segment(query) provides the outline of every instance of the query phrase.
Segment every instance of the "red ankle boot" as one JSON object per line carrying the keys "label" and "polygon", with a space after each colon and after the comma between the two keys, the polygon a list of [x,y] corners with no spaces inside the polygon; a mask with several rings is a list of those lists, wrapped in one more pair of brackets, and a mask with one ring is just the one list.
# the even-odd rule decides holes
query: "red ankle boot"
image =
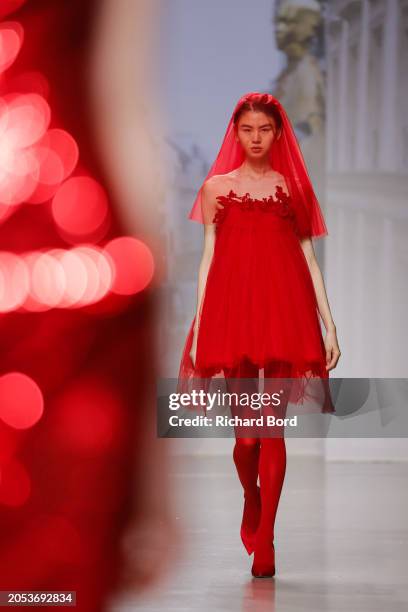
{"label": "red ankle boot", "polygon": [[261,542],[257,541],[255,547],[254,560],[251,571],[253,576],[259,578],[264,578],[273,577],[275,574],[275,551],[273,542],[265,541]]}
{"label": "red ankle boot", "polygon": [[244,495],[244,507],[240,533],[242,541],[249,555],[251,555],[255,547],[255,539],[261,512],[261,506],[260,487],[257,486],[256,494],[245,492]]}

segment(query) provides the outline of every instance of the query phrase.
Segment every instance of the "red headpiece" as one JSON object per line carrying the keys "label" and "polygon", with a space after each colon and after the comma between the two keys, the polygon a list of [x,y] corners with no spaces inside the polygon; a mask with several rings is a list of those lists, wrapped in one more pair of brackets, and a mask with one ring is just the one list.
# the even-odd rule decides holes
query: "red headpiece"
{"label": "red headpiece", "polygon": [[[321,237],[329,234],[324,219],[310,180],[299,144],[289,119],[283,107],[275,97],[268,93],[250,92],[241,97],[235,107],[231,117],[219,152],[206,177],[205,181],[210,177],[217,174],[225,174],[240,166],[245,158],[244,152],[240,143],[235,139],[233,118],[235,113],[245,101],[260,102],[275,105],[279,112],[282,120],[282,131],[280,137],[274,140],[270,148],[269,157],[272,168],[284,176],[289,191],[296,216],[299,237]],[[194,202],[188,218],[204,224],[201,203],[201,186]]]}

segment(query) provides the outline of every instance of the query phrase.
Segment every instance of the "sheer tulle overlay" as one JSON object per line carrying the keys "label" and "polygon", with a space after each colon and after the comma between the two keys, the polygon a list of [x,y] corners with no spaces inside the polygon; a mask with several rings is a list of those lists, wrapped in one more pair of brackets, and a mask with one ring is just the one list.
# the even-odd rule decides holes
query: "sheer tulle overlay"
{"label": "sheer tulle overlay", "polygon": [[[261,199],[253,198],[249,193],[240,195],[231,190],[217,197],[225,207],[217,211],[215,202],[202,199],[202,185],[195,199],[188,218],[199,223],[216,224],[216,242],[199,315],[200,320],[195,368],[190,357],[195,319],[191,323],[182,355],[177,386],[179,392],[208,391],[214,377],[240,377],[248,371],[254,372],[254,366],[262,370],[267,389],[273,389],[280,379],[290,380],[289,401],[300,408],[297,412],[334,412],[328,381],[323,338],[321,332],[315,292],[309,269],[299,239],[310,237],[319,238],[328,235],[326,224],[309,176],[298,141],[286,111],[277,99],[269,93],[249,92],[239,99],[230,118],[221,146],[204,182],[215,175],[224,175],[240,167],[246,157],[235,131],[235,113],[243,106],[248,109],[255,103],[260,103],[279,113],[282,125],[280,136],[274,139],[269,151],[270,166],[282,177],[273,194]],[[193,401],[189,408],[197,410]]]}
{"label": "sheer tulle overlay", "polygon": [[328,384],[324,344],[319,321],[315,291],[307,262],[299,241],[300,232],[291,198],[278,185],[274,194],[262,199],[252,198],[248,193],[239,197],[232,189],[228,194],[220,194],[217,199],[224,206],[214,215],[213,222],[217,225],[214,252],[201,305],[195,368],[190,357],[195,319],[191,323],[182,355],[176,391],[190,393],[194,390],[208,390],[213,376],[225,376],[230,369],[236,370],[241,362],[247,361],[264,370],[265,376],[291,378],[290,401],[308,412],[334,412]]}

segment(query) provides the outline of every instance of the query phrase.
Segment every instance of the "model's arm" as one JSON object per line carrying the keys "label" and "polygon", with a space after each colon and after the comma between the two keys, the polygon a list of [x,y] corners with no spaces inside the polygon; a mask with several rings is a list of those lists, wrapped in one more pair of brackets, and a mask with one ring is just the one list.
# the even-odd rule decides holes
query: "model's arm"
{"label": "model's arm", "polygon": [[214,226],[205,224],[204,227],[204,245],[203,252],[199,268],[197,292],[197,303],[195,325],[194,329],[196,334],[198,330],[200,321],[199,318],[200,310],[206,284],[209,270],[212,261],[215,241],[215,235]]}
{"label": "model's arm", "polygon": [[316,295],[319,312],[326,329],[325,343],[326,353],[326,368],[329,370],[335,367],[341,354],[339,349],[337,337],[336,329],[329,305],[323,277],[318,263],[315,254],[311,238],[303,238],[300,242],[303,251],[310,271]]}
{"label": "model's arm", "polygon": [[196,315],[195,319],[193,340],[190,355],[195,366],[195,359],[199,326],[200,324],[200,311],[206,285],[207,279],[213,256],[215,241],[215,225],[212,221],[216,211],[216,200],[215,198],[217,189],[216,186],[217,181],[212,178],[203,184],[202,193],[202,207],[204,222],[204,244],[203,251],[199,267],[197,289]]}
{"label": "model's arm", "polygon": [[[328,301],[325,287],[322,275],[315,254],[311,238],[305,238],[300,240],[301,246],[308,264],[314,287],[318,305],[319,312],[326,329],[326,333],[324,341],[326,352],[326,369],[330,370],[335,367],[341,354],[339,349],[335,324],[333,320]],[[279,181],[287,195],[289,195],[289,191],[284,177],[280,174]]]}

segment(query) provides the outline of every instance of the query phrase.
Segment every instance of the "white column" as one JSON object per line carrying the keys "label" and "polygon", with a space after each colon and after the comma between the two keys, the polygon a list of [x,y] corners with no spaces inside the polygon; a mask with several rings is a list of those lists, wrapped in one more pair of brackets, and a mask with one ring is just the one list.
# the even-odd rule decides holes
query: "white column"
{"label": "white column", "polygon": [[335,79],[334,70],[334,64],[335,64],[332,53],[328,52],[326,65],[327,67],[327,85],[326,108],[326,142],[327,164],[327,170],[332,173],[335,168],[335,152],[336,142],[335,133],[336,135],[335,127],[336,125],[334,112],[334,77]]}
{"label": "white column", "polygon": [[370,0],[362,0],[361,8],[360,31],[360,37],[356,87],[357,87],[356,129],[355,156],[355,162],[356,170],[366,170],[370,165],[370,157],[367,150],[367,133],[368,127],[367,123],[368,113],[368,75],[369,63],[370,41],[370,27],[369,23],[370,17]]}
{"label": "white column", "polygon": [[379,168],[386,171],[395,171],[398,165],[397,144],[397,96],[398,74],[399,20],[399,0],[388,0],[385,4],[386,9],[385,13],[383,45],[382,83],[382,99],[380,120],[379,124],[381,128],[379,132]]}
{"label": "white column", "polygon": [[348,166],[348,156],[347,152],[349,135],[348,130],[348,101],[349,97],[348,86],[348,59],[349,55],[348,50],[349,24],[344,18],[341,23],[339,51],[339,98],[337,123],[338,127],[338,171],[346,170]]}
{"label": "white column", "polygon": [[367,316],[365,298],[366,297],[364,268],[365,268],[365,259],[367,252],[366,236],[370,221],[367,214],[360,209],[352,220],[353,230],[353,239],[352,250],[349,261],[350,267],[350,284],[352,284],[351,294],[353,297],[353,314],[350,329],[352,329],[353,345],[353,356],[354,370],[361,376],[369,376],[369,370],[366,347],[364,341],[365,332],[370,332],[367,329]]}
{"label": "white column", "polygon": [[396,239],[394,231],[394,224],[392,218],[384,218],[382,222],[381,237],[378,247],[380,254],[380,266],[378,272],[378,293],[377,322],[378,338],[377,345],[378,349],[376,363],[373,364],[378,376],[384,377],[388,376],[392,377],[394,372],[401,369],[396,361],[398,353],[392,343],[401,336],[391,333],[395,327],[395,315],[393,318],[393,304],[395,292],[393,280],[395,276],[396,265],[393,260],[396,247]]}

